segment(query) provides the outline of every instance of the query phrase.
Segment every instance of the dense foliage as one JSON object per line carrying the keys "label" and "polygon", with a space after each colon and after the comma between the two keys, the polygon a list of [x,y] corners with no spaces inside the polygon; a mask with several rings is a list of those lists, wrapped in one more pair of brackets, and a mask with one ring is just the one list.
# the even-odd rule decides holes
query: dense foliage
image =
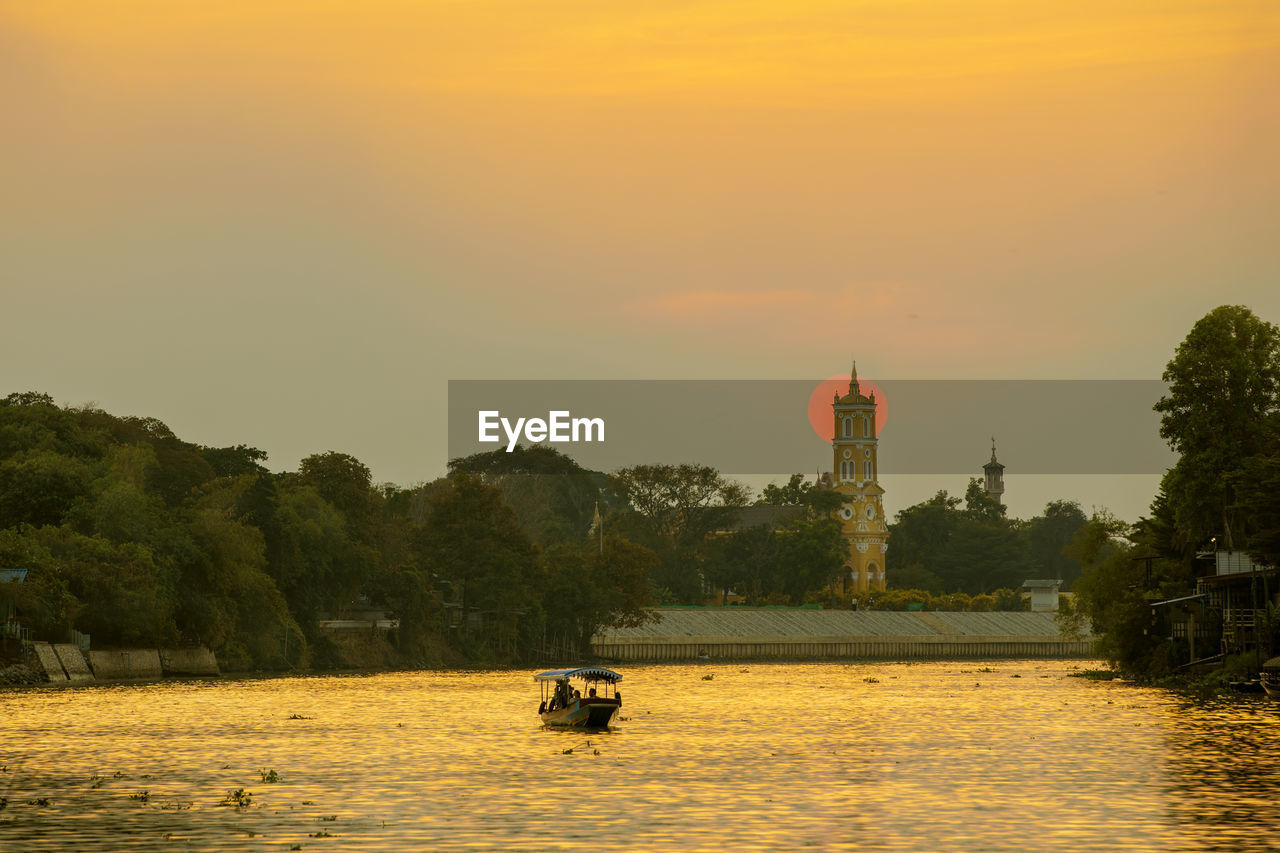
{"label": "dense foliage", "polygon": [[1019,588],[1024,581],[1033,578],[1060,579],[1066,591],[1081,574],[1081,563],[1064,552],[1076,533],[1088,520],[1076,502],[1050,501],[1043,514],[1027,521],[1006,518],[1003,506],[988,497],[977,480],[970,480],[965,498],[951,497],[944,489],[928,500],[899,511],[890,529],[888,559],[893,568],[887,577],[891,586],[898,589],[921,589],[938,596],[945,593],[988,594],[1003,588]]}
{"label": "dense foliage", "polygon": [[496,470],[492,460],[461,460],[448,478],[411,489],[373,484],[369,469],[350,455],[331,452],[304,458],[296,471],[275,475],[262,466],[266,454],[246,446],[210,448],[183,441],[155,419],[114,416],[93,407],[62,408],[44,394],[22,393],[0,400],[0,568],[26,568],[26,582],[7,585],[24,625],[44,639],[65,640],[72,629],[91,634],[94,647],[207,645],[228,670],[348,664],[320,623],[358,610],[383,611],[400,622],[389,638],[401,663],[437,663],[452,659],[512,660],[539,654],[548,635],[569,638],[578,649],[599,626],[643,619],[650,596],[648,573],[656,564],[652,551],[628,542],[606,538],[603,549],[585,538],[598,476],[563,458],[538,457],[536,451],[509,455],[526,464],[535,459],[552,471]]}
{"label": "dense foliage", "polygon": [[[1200,319],[1177,348],[1163,375],[1169,390],[1153,407],[1162,414],[1160,433],[1179,457],[1163,478],[1148,515],[1131,528],[1103,514],[1095,514],[1067,551],[1084,566],[1084,575],[1076,585],[1081,607],[1102,639],[1102,652],[1116,665],[1136,677],[1155,678],[1170,674],[1193,657],[1213,659],[1220,650],[1217,639],[1194,654],[1188,640],[1171,638],[1167,624],[1179,607],[1221,633],[1223,613],[1200,598],[1178,605],[1197,592],[1197,577],[1213,573],[1196,555],[1218,551],[1245,551],[1263,566],[1280,566],[1280,330],[1241,306],[1221,306]],[[1276,624],[1266,582],[1256,589],[1260,646],[1277,648]],[[1255,666],[1261,649],[1247,656]]]}

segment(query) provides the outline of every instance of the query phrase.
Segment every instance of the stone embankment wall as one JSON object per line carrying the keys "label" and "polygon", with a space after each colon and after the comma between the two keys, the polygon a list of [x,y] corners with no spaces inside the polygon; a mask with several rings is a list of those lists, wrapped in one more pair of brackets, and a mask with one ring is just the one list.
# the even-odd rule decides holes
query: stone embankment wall
{"label": "stone embankment wall", "polygon": [[979,613],[783,610],[737,608],[697,610],[658,609],[658,620],[636,628],[606,629],[592,639],[593,650],[602,657],[619,660],[782,659],[848,658],[857,659],[924,659],[1022,657],[1088,657],[1094,654],[1094,638],[1063,636],[1051,613]]}
{"label": "stone embankment wall", "polygon": [[132,649],[128,650],[88,651],[87,656],[94,674],[98,679],[107,680],[130,679],[159,679],[164,675],[158,650],[152,649]]}
{"label": "stone embankment wall", "polygon": [[95,676],[87,664],[84,656],[76,645],[68,644],[54,644],[53,649],[69,682],[74,683],[93,681]]}
{"label": "stone embankment wall", "polygon": [[162,671],[167,676],[219,676],[220,672],[216,658],[211,650],[201,647],[178,649],[160,649],[159,654]]}
{"label": "stone embankment wall", "polygon": [[94,650],[84,653],[74,645],[36,642],[29,644],[29,668],[45,681],[57,683],[88,683],[99,681],[145,679],[159,679],[163,677],[202,676],[216,676],[220,674],[216,659],[212,652],[205,648],[169,649]]}

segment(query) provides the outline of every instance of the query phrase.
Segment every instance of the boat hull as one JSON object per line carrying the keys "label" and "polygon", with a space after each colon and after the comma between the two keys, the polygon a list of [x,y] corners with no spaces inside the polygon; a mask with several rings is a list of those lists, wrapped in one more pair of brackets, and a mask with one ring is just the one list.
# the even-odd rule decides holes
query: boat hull
{"label": "boat hull", "polygon": [[545,725],[587,728],[603,728],[607,727],[620,706],[619,702],[611,698],[580,699],[566,707],[547,712],[543,712],[540,716]]}
{"label": "boat hull", "polygon": [[1280,673],[1274,672],[1263,672],[1260,678],[1262,686],[1269,697],[1276,698],[1280,698]]}

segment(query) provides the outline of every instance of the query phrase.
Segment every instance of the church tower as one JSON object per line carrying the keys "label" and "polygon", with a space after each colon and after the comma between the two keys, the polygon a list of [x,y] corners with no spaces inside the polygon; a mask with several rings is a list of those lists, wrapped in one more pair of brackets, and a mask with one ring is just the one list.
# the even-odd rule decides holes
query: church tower
{"label": "church tower", "polygon": [[993,436],[992,441],[991,460],[983,466],[985,480],[984,485],[986,495],[998,503],[1002,503],[1002,497],[1004,490],[1003,473],[1005,466],[997,461],[996,454],[995,439]]}
{"label": "church tower", "polygon": [[834,464],[832,477],[834,489],[842,496],[844,502],[836,514],[849,545],[850,559],[845,568],[852,592],[885,589],[885,557],[888,535],[882,500],[884,491],[878,483],[878,463],[876,425],[876,403],[874,392],[869,396],[862,395],[858,381],[855,363],[851,372],[848,395],[836,394],[833,402],[834,430],[833,446]]}

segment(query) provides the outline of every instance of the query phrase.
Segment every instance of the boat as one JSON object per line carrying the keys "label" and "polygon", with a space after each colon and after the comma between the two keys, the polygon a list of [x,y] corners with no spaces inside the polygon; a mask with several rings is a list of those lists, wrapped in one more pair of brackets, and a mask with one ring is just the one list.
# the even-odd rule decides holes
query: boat
{"label": "boat", "polygon": [[538,712],[545,725],[591,728],[606,728],[623,702],[616,685],[622,678],[621,674],[602,667],[584,667],[583,668],[550,670],[533,676],[541,685],[542,701]]}
{"label": "boat", "polygon": [[1259,677],[1263,688],[1270,697],[1280,699],[1280,657],[1273,657],[1263,664]]}

